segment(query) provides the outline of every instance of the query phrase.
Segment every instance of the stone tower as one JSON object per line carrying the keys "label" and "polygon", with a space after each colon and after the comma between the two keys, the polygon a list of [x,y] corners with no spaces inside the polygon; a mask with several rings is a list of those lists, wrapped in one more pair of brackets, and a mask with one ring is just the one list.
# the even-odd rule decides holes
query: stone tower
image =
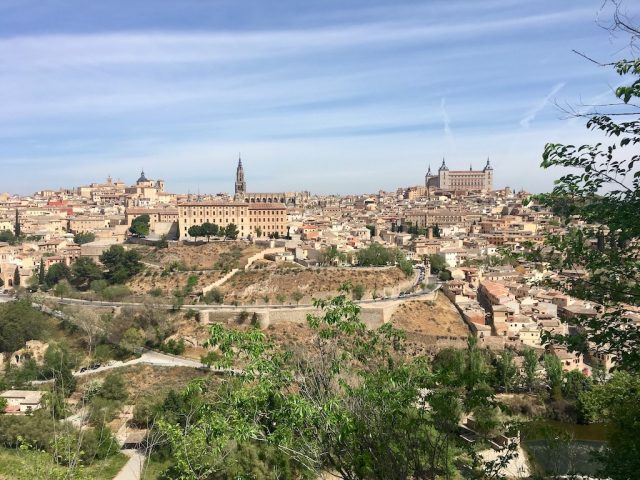
{"label": "stone tower", "polygon": [[450,182],[449,169],[446,164],[443,157],[442,163],[438,171],[438,178],[439,176],[438,184],[438,188],[448,190],[450,187]]}
{"label": "stone tower", "polygon": [[236,172],[235,191],[235,197],[243,197],[246,193],[246,184],[243,167],[241,157],[239,156],[237,168]]}
{"label": "stone tower", "polygon": [[483,172],[485,176],[484,183],[484,190],[491,191],[493,190],[493,167],[491,166],[489,158],[487,158],[487,161],[485,167],[483,168]]}

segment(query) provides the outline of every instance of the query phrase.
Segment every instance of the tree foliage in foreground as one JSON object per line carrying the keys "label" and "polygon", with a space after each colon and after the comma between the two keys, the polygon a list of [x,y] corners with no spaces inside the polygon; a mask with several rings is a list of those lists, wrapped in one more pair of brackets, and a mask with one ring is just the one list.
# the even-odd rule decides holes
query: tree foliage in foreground
{"label": "tree foliage in foreground", "polygon": [[[623,480],[637,477],[640,454],[640,413],[638,409],[640,358],[640,329],[628,312],[640,306],[640,155],[640,111],[637,104],[640,94],[640,58],[600,66],[611,67],[627,82],[616,88],[614,103],[597,107],[594,114],[577,114],[588,117],[587,128],[606,138],[606,142],[579,146],[548,143],[543,151],[543,168],[560,167],[569,168],[569,172],[557,180],[553,193],[536,196],[536,200],[549,208],[565,222],[559,233],[548,235],[545,249],[528,252],[537,261],[548,261],[552,270],[562,273],[568,270],[584,270],[584,275],[561,275],[547,283],[574,297],[593,302],[598,306],[598,316],[579,316],[571,320],[575,327],[570,336],[548,335],[547,341],[566,344],[573,351],[584,352],[591,350],[612,355],[618,371],[612,379],[589,390],[584,388],[584,379],[572,375],[562,387],[565,394],[576,395],[583,420],[592,421],[605,421],[610,424],[607,447],[599,456],[602,477]],[[640,29],[620,10],[621,2],[613,0],[615,11],[612,29],[631,36],[631,44],[635,45],[640,38]],[[548,375],[556,391],[558,387],[558,375]],[[558,369],[545,361],[548,373]],[[608,112],[597,111],[606,108]]]}
{"label": "tree foliage in foreground", "polygon": [[[367,329],[360,318],[360,307],[348,299],[346,287],[336,298],[314,301],[323,312],[322,316],[308,316],[308,323],[314,334],[313,341],[301,351],[282,351],[260,329],[231,330],[219,324],[211,325],[209,345],[217,347],[222,357],[217,366],[242,368],[242,374],[212,395],[207,396],[203,382],[192,383],[183,394],[183,401],[189,401],[188,415],[161,419],[156,424],[169,443],[175,463],[171,468],[172,478],[211,478],[224,469],[224,458],[236,443],[268,444],[296,464],[300,472],[316,475],[322,472],[336,472],[346,479],[420,479],[455,478],[456,462],[464,458],[468,465],[479,465],[478,461],[458,440],[458,423],[464,413],[496,410],[489,381],[491,370],[488,356],[471,341],[467,350],[444,352],[431,367],[425,358],[404,356],[404,334],[387,323],[376,330]],[[467,478],[486,478],[491,477],[469,467]],[[495,416],[491,416],[493,424],[486,429],[489,436],[498,423]]]}
{"label": "tree foliage in foreground", "polygon": [[[587,127],[611,139],[606,144],[582,145],[547,144],[543,156],[542,167],[568,167],[572,170],[557,180],[553,193],[536,196],[536,200],[549,207],[564,219],[565,227],[561,233],[549,235],[546,241],[550,254],[545,257],[553,271],[584,270],[586,275],[579,276],[565,275],[548,283],[553,287],[559,289],[574,297],[594,302],[599,306],[599,315],[592,318],[577,317],[573,322],[577,328],[577,335],[552,337],[552,341],[566,343],[572,350],[585,352],[590,344],[599,351],[613,355],[619,367],[637,371],[640,367],[640,332],[628,312],[629,306],[640,307],[640,178],[638,146],[640,142],[640,128],[639,111],[631,113],[597,114],[590,116]],[[640,98],[640,59],[618,61],[613,65],[617,73],[624,78],[631,77],[631,84],[618,87],[615,94],[622,103],[618,107],[627,112],[636,99]],[[614,115],[621,115],[632,117],[626,121],[616,121]]]}

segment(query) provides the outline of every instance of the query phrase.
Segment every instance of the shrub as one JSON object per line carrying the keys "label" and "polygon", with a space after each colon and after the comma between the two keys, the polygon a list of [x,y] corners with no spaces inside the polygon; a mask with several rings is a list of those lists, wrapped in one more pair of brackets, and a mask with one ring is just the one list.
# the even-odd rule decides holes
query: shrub
{"label": "shrub", "polygon": [[224,300],[224,294],[218,289],[214,288],[206,293],[204,296],[205,303],[209,304],[213,303],[218,304],[222,304]]}
{"label": "shrub", "polygon": [[118,301],[132,294],[128,287],[124,285],[116,284],[104,288],[101,294],[104,299],[108,301]]}
{"label": "shrub", "polygon": [[170,339],[164,343],[160,345],[160,350],[166,353],[176,355],[180,355],[184,353],[186,347],[183,338],[177,341],[173,339]]}
{"label": "shrub", "polygon": [[105,378],[99,393],[102,398],[109,400],[123,401],[127,399],[128,395],[127,389],[122,376],[119,372],[111,371]]}
{"label": "shrub", "polygon": [[92,281],[90,285],[90,289],[96,293],[101,294],[108,286],[108,282],[105,280],[99,279],[101,280],[96,280]]}

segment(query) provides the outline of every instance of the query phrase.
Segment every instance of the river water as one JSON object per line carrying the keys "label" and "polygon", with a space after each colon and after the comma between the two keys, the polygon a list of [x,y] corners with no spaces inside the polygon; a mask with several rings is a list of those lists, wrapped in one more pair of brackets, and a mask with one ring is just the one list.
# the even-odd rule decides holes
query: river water
{"label": "river water", "polygon": [[522,430],[522,444],[538,468],[544,471],[544,475],[567,475],[571,474],[594,475],[599,467],[597,461],[593,458],[593,454],[604,449],[606,445],[607,425],[601,424],[580,425],[550,420],[538,420],[525,425]]}

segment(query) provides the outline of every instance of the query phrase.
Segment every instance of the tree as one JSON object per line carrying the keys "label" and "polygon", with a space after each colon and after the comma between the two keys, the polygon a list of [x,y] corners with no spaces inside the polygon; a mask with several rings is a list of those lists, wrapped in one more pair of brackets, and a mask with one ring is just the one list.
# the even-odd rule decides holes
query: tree
{"label": "tree", "polygon": [[[578,146],[550,143],[545,146],[542,163],[542,168],[569,167],[570,171],[555,182],[555,187],[550,194],[538,195],[530,199],[549,208],[565,222],[561,233],[547,235],[545,259],[554,271],[560,272],[577,268],[585,269],[585,276],[561,276],[548,282],[549,286],[561,290],[574,297],[593,302],[598,305],[599,313],[594,319],[580,316],[570,321],[575,325],[574,334],[567,336],[556,335],[548,336],[547,340],[566,344],[570,350],[584,352],[590,344],[598,351],[613,355],[619,368],[626,368],[636,371],[640,370],[640,329],[634,327],[627,306],[640,307],[640,265],[637,254],[637,243],[640,238],[640,177],[637,170],[638,162],[637,146],[640,141],[640,121],[637,101],[640,97],[640,61],[623,59],[607,66],[612,66],[619,75],[629,81],[615,90],[616,101],[608,107],[596,107],[595,113],[582,115],[588,118],[587,128],[598,131],[611,139],[605,143]],[[614,21],[615,27],[638,41],[640,29],[631,23],[617,9]],[[571,220],[577,216],[584,222],[579,224]],[[612,109],[603,112],[601,108]]]}
{"label": "tree", "polygon": [[556,398],[561,397],[561,392],[563,373],[561,361],[556,355],[550,354],[544,354],[544,366],[548,383],[552,393],[552,396]]}
{"label": "tree", "polygon": [[28,300],[24,299],[13,302],[0,303],[0,352],[13,352],[23,347],[27,340],[37,339],[41,339],[45,331],[45,318],[43,314],[37,310],[33,308]]}
{"label": "tree", "polygon": [[149,234],[150,226],[150,216],[146,213],[135,218],[132,222],[131,226],[128,230],[133,234],[139,236],[146,236]]}
{"label": "tree", "polygon": [[15,267],[13,278],[13,284],[14,288],[16,288],[20,286],[21,282],[20,271],[18,266]]}
{"label": "tree", "polygon": [[325,265],[332,265],[336,263],[344,260],[344,253],[340,252],[336,245],[331,245],[323,250],[321,255],[320,262]]}
{"label": "tree", "polygon": [[450,271],[448,270],[443,270],[439,272],[438,278],[442,281],[448,281],[452,279],[452,276]]}
{"label": "tree", "polygon": [[233,240],[237,239],[239,232],[238,228],[237,227],[234,223],[229,223],[231,224],[228,224],[224,232],[224,236],[228,238]]}
{"label": "tree", "polygon": [[352,290],[353,298],[356,300],[361,300],[364,296],[365,292],[365,288],[363,284],[355,284]]}
{"label": "tree", "polygon": [[20,237],[21,235],[21,227],[19,213],[18,209],[16,207],[15,214],[14,233],[16,238]]}
{"label": "tree", "polygon": [[433,230],[433,237],[436,238],[440,238],[441,236],[441,230],[438,224],[434,224],[432,228]]}
{"label": "tree", "polygon": [[503,388],[506,393],[510,392],[515,384],[517,379],[518,371],[513,360],[513,353],[509,350],[504,350],[497,361],[496,368],[496,378],[499,386]]}
{"label": "tree", "polygon": [[50,288],[57,284],[64,279],[69,280],[72,276],[71,272],[65,263],[55,263],[49,267],[45,275],[45,282]]}
{"label": "tree", "polygon": [[119,372],[111,371],[105,378],[99,393],[100,396],[108,400],[125,401],[128,397],[126,385],[122,376]]}
{"label": "tree", "polygon": [[141,331],[136,328],[132,327],[126,330],[121,340],[120,345],[124,350],[131,352],[137,353],[144,345],[144,337]]}
{"label": "tree", "polygon": [[113,245],[100,256],[100,262],[107,268],[106,277],[111,283],[123,283],[143,270],[143,266],[140,260],[140,254],[135,250],[125,250],[123,246],[119,245]]}
{"label": "tree", "polygon": [[304,297],[304,294],[301,292],[297,290],[291,294],[291,296],[292,300],[296,302],[296,304],[299,304],[300,300]]}
{"label": "tree", "polygon": [[104,332],[106,324],[104,317],[97,310],[86,308],[78,308],[71,312],[73,318],[73,322],[84,334],[89,356],[93,355],[95,343]]}
{"label": "tree", "polygon": [[162,234],[159,240],[155,242],[155,244],[156,248],[160,249],[164,249],[168,248],[169,244],[168,242],[168,238],[167,234]]}
{"label": "tree", "polygon": [[448,266],[444,257],[444,256],[437,254],[429,255],[429,260],[431,268],[431,273],[437,274],[446,269]]}
{"label": "tree", "polygon": [[585,411],[582,415],[592,421],[608,423],[608,441],[605,450],[597,455],[603,468],[601,472],[602,478],[610,478],[617,480],[635,478],[640,468],[640,429],[637,422],[640,417],[640,404],[637,399],[640,391],[640,375],[619,371],[614,374],[607,384],[595,385],[589,390],[579,394],[579,403]]}
{"label": "tree", "polygon": [[68,295],[71,291],[71,287],[67,279],[62,279],[54,286],[53,291],[54,295],[59,296],[61,299]]}
{"label": "tree", "polygon": [[65,397],[71,394],[75,389],[76,381],[72,373],[77,364],[77,360],[70,352],[66,346],[62,345],[54,345],[47,348],[44,355],[42,373],[45,378],[50,378],[54,379],[54,387],[55,391],[59,392]]}
{"label": "tree", "polygon": [[222,304],[224,301],[224,295],[218,288],[213,288],[207,292],[204,296],[204,300],[206,304]]}
{"label": "tree", "polygon": [[525,382],[528,389],[530,392],[532,390],[535,384],[539,362],[538,361],[538,355],[533,348],[526,348],[523,353],[523,365],[525,377]]}
{"label": "tree", "polygon": [[375,225],[366,225],[366,227],[370,232],[370,236],[373,237],[376,235],[376,229]]}
{"label": "tree", "polygon": [[262,237],[262,233],[263,233],[261,228],[260,227],[256,227],[255,229],[256,237],[258,238]]}
{"label": "tree", "polygon": [[0,242],[5,242],[11,244],[9,245],[14,245],[17,241],[16,237],[12,231],[8,230],[1,230],[0,233]]}
{"label": "tree", "polygon": [[205,236],[207,239],[207,241],[209,241],[211,236],[217,236],[220,232],[220,228],[217,224],[213,224],[209,222],[204,222],[200,227],[201,236]]}
{"label": "tree", "polygon": [[99,280],[103,277],[103,273],[101,269],[91,257],[79,257],[72,266],[71,270],[72,278],[72,282],[76,288],[87,290],[94,280]]}
{"label": "tree", "polygon": [[88,243],[95,241],[95,234],[91,232],[79,232],[74,235],[74,243],[80,245]]}
{"label": "tree", "polygon": [[198,237],[204,236],[202,232],[202,229],[200,225],[192,225],[192,226],[188,228],[188,234],[189,236],[194,238],[197,240]]}
{"label": "tree", "polygon": [[[326,471],[347,479],[367,479],[450,478],[454,476],[458,451],[454,446],[463,412],[481,411],[488,403],[486,383],[489,373],[486,357],[472,340],[462,356],[462,369],[447,377],[431,371],[425,359],[404,354],[404,335],[388,323],[375,330],[367,329],[360,318],[360,307],[348,299],[348,289],[345,285],[337,297],[313,302],[322,314],[309,316],[307,322],[314,336],[301,350],[285,351],[258,329],[231,330],[218,323],[210,326],[210,339],[204,347],[216,347],[220,353],[218,366],[231,367],[238,359],[244,371],[230,387],[217,390],[215,400],[209,400],[203,380],[194,381],[181,395],[174,395],[172,403],[183,413],[158,421],[160,432],[166,436],[174,460],[170,478],[212,478],[222,470],[226,453],[239,442],[251,441],[277,446],[291,461],[316,475]],[[209,435],[213,426],[217,434]]]}
{"label": "tree", "polygon": [[38,277],[38,282],[41,286],[45,284],[45,274],[46,274],[44,265],[44,261],[45,260],[41,259],[39,264]]}

